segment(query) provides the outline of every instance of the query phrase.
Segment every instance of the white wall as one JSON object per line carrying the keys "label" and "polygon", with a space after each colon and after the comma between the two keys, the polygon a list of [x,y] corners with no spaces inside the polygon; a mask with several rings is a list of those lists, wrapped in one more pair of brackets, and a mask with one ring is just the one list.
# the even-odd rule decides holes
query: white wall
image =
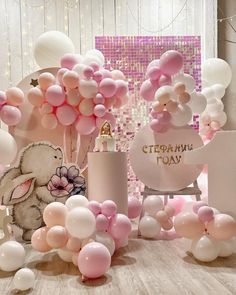
{"label": "white wall", "polygon": [[216,0],[97,0],[0,0],[0,9],[1,13],[0,24],[0,89],[4,90],[11,85],[16,85],[23,77],[37,69],[33,56],[33,45],[38,36],[45,31],[52,30],[58,30],[64,32],[70,36],[74,43],[78,52],[83,53],[94,46],[94,37],[100,35],[202,35],[203,56],[207,57],[216,55],[216,34],[215,30],[216,14]]}

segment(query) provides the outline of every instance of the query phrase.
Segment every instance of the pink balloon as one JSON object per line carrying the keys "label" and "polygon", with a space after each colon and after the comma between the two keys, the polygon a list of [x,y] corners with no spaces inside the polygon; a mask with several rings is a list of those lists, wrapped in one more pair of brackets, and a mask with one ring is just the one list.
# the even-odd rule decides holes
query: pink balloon
{"label": "pink balloon", "polygon": [[69,70],[65,72],[62,78],[63,85],[67,88],[69,89],[73,89],[77,87],[78,87],[79,81],[79,75],[74,71],[69,71]]}
{"label": "pink balloon", "polygon": [[103,78],[103,75],[101,71],[96,71],[95,73],[94,71],[93,78],[97,83],[100,83]]}
{"label": "pink balloon", "polygon": [[98,278],[105,274],[109,268],[111,263],[111,256],[108,250],[103,244],[96,242],[91,242],[84,246],[80,252],[79,251],[78,260],[78,265],[79,269],[83,276],[93,279]]}
{"label": "pink balloon", "polygon": [[93,70],[95,72],[99,70],[99,65],[95,62],[91,62],[89,65]]}
{"label": "pink balloon", "polygon": [[92,78],[94,73],[94,69],[90,66],[86,66],[83,71],[83,75],[88,79]]}
{"label": "pink balloon", "polygon": [[97,104],[104,104],[105,103],[105,99],[102,94],[98,93],[93,100],[94,103]]}
{"label": "pink balloon", "polygon": [[77,132],[81,135],[88,135],[92,133],[96,128],[96,122],[95,117],[91,116],[91,117],[80,116],[77,121],[76,124],[76,128]]}
{"label": "pink balloon", "polygon": [[50,114],[43,114],[42,119],[41,117],[41,122],[42,126],[46,129],[48,129],[52,130],[56,128],[58,124],[58,121],[56,115],[52,113],[48,113]]}
{"label": "pink balloon", "polygon": [[0,116],[2,121],[9,126],[13,126],[17,125],[20,121],[22,116],[21,112],[17,107],[9,105],[5,105],[1,108],[0,112]]}
{"label": "pink balloon", "polygon": [[206,202],[202,201],[198,201],[194,203],[193,206],[193,212],[197,214],[200,207],[201,208],[203,206],[208,206]]}
{"label": "pink balloon", "polygon": [[168,204],[169,205],[175,208],[175,215],[179,214],[182,210],[183,207],[185,203],[186,202],[184,198],[180,197],[177,197],[173,199],[169,199]]}
{"label": "pink balloon", "polygon": [[27,97],[30,103],[34,106],[39,107],[43,104],[44,100],[44,94],[40,88],[36,87],[32,88],[31,88],[28,93]]}
{"label": "pink balloon", "polygon": [[46,240],[47,233],[49,229],[50,228],[44,227],[37,229],[33,234],[31,238],[31,243],[33,248],[36,250],[40,252],[47,252],[51,250],[52,249],[48,244]]}
{"label": "pink balloon", "polygon": [[161,132],[164,126],[163,125],[159,119],[152,119],[152,121],[150,123],[150,128],[155,132]]}
{"label": "pink balloon", "polygon": [[200,207],[197,213],[200,220],[203,222],[211,221],[214,217],[214,213],[213,209],[208,206],[204,206]]}
{"label": "pink balloon", "polygon": [[101,213],[101,204],[98,202],[93,200],[91,201],[90,201],[87,207],[95,214],[93,215],[97,215]]}
{"label": "pink balloon", "polygon": [[152,61],[148,64],[146,72],[148,72],[151,68],[156,67],[160,68],[159,67],[159,59],[156,59]]}
{"label": "pink balloon", "polygon": [[102,128],[101,127],[105,121],[107,121],[111,124],[112,128],[113,129],[114,129],[116,124],[116,120],[113,114],[107,112],[102,118],[96,118],[96,125],[98,128]]}
{"label": "pink balloon", "polygon": [[6,103],[7,98],[5,92],[1,91],[0,92],[0,106]]}
{"label": "pink balloon", "polygon": [[204,223],[201,222],[196,214],[189,212],[182,212],[175,217],[174,222],[174,226],[176,233],[183,237],[192,239],[193,238],[197,237],[203,234],[205,229]]}
{"label": "pink balloon", "polygon": [[115,243],[115,250],[117,250],[123,247],[127,246],[127,238],[123,239],[114,239]]}
{"label": "pink balloon", "polygon": [[159,88],[159,84],[155,84],[148,79],[149,80],[145,80],[142,84],[140,90],[140,94],[142,98],[148,101],[152,101],[154,98],[156,90]]}
{"label": "pink balloon", "polygon": [[66,68],[63,68],[59,69],[57,73],[56,78],[59,84],[62,84],[62,79],[63,75],[69,70]]}
{"label": "pink balloon", "polygon": [[104,215],[102,214],[98,214],[96,218],[96,230],[99,231],[107,231],[109,227],[109,222],[108,218]]}
{"label": "pink balloon", "polygon": [[112,78],[112,75],[110,71],[106,69],[100,69],[100,73],[102,74],[103,79],[106,78]]}
{"label": "pink balloon", "polygon": [[161,74],[162,74],[160,69],[158,68],[160,67],[150,67],[147,71],[147,77],[151,80],[158,80],[160,78]]}
{"label": "pink balloon", "polygon": [[45,223],[48,227],[53,227],[51,226],[59,225],[64,226],[65,224],[65,219],[67,212],[68,211],[66,206],[63,204],[59,202],[52,202],[45,207],[43,214],[43,219]]}
{"label": "pink balloon", "polygon": [[106,111],[106,110],[105,106],[101,104],[97,104],[96,106],[95,104],[94,111],[94,115],[98,117],[103,117],[105,115]]}
{"label": "pink balloon", "polygon": [[139,216],[141,212],[142,208],[142,203],[137,199],[139,198],[133,197],[129,197],[128,200],[128,217],[131,219],[133,219]]}
{"label": "pink balloon", "polygon": [[38,82],[40,87],[42,90],[46,90],[49,87],[55,84],[56,79],[55,79],[54,75],[48,72],[43,72],[45,73],[40,74],[38,78]]}
{"label": "pink balloon", "polygon": [[67,232],[65,228],[59,225],[58,225],[50,228],[47,233],[46,240],[49,246],[53,248],[60,248],[64,247],[67,243],[69,237]]}
{"label": "pink balloon", "polygon": [[68,105],[65,105],[58,107],[56,111],[56,115],[58,120],[63,126],[67,126],[72,125],[75,121],[77,117],[77,113],[75,112],[74,108]]}
{"label": "pink balloon", "polygon": [[167,50],[160,58],[160,60],[159,65],[161,70],[164,74],[171,75],[178,73],[183,66],[183,58],[182,54],[177,51],[173,50]]}
{"label": "pink balloon", "polygon": [[99,87],[99,92],[105,96],[103,97],[113,97],[111,96],[115,95],[117,88],[116,82],[113,79],[109,78],[105,78],[100,82]]}
{"label": "pink balloon", "polygon": [[110,98],[105,98],[105,100],[104,104],[106,108],[106,109],[110,109],[116,102],[116,97],[114,96]]}
{"label": "pink balloon", "polygon": [[123,239],[127,238],[131,231],[131,223],[129,219],[126,215],[120,214],[119,213],[112,217],[109,229],[109,231],[114,239]]}
{"label": "pink balloon", "polygon": [[112,78],[115,80],[125,80],[126,79],[125,76],[123,72],[119,70],[114,70],[112,71],[111,72]]}
{"label": "pink balloon", "polygon": [[118,109],[121,108],[122,104],[122,102],[121,98],[117,97],[115,98],[115,102],[113,103],[113,107]]}
{"label": "pink balloon", "polygon": [[101,206],[101,213],[106,216],[109,217],[110,217],[116,214],[117,210],[117,206],[114,201],[110,200],[107,200],[103,202]]}
{"label": "pink balloon", "polygon": [[45,95],[46,100],[53,106],[59,106],[63,104],[65,100],[65,93],[62,87],[58,85],[53,85],[49,87],[46,92]]}
{"label": "pink balloon", "polygon": [[78,55],[69,53],[67,54],[65,54],[61,59],[61,66],[62,68],[66,68],[70,70],[77,64],[80,63],[80,59]]}
{"label": "pink balloon", "polygon": [[170,123],[172,117],[170,113],[167,111],[161,111],[163,112],[157,113],[156,117],[162,124],[166,124]]}
{"label": "pink balloon", "polygon": [[117,86],[116,90],[115,95],[120,98],[124,96],[128,91],[128,83],[123,80],[116,80],[115,82],[116,84],[116,88]]}
{"label": "pink balloon", "polygon": [[236,223],[235,219],[231,216],[226,214],[218,214],[216,215],[215,215],[213,220],[209,221],[206,226],[207,230],[208,233],[214,238],[218,240],[226,240],[230,239],[234,236],[236,235]]}
{"label": "pink balloon", "polygon": [[23,104],[24,100],[24,94],[22,90],[20,88],[16,87],[12,87],[8,89],[5,94],[6,94],[8,104],[9,104],[13,106],[18,106],[22,104]]}
{"label": "pink balloon", "polygon": [[160,86],[171,85],[172,81],[171,77],[167,75],[161,75],[159,80],[159,84]]}
{"label": "pink balloon", "polygon": [[175,208],[171,206],[169,204],[164,207],[164,211],[168,216],[169,217],[173,217],[175,214]]}
{"label": "pink balloon", "polygon": [[81,240],[77,238],[73,237],[70,237],[68,240],[68,241],[66,245],[66,249],[68,249],[70,251],[75,252],[79,252],[81,247]]}

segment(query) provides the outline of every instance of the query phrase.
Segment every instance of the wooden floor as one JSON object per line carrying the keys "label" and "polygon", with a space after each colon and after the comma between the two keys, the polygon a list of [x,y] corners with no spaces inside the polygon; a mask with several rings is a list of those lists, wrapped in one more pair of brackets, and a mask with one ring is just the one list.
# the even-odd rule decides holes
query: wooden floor
{"label": "wooden floor", "polygon": [[99,279],[82,283],[80,273],[73,264],[62,262],[55,252],[42,255],[34,251],[28,246],[26,266],[34,270],[36,274],[36,281],[34,289],[26,292],[19,292],[13,290],[12,277],[15,273],[7,273],[0,271],[0,294],[37,294],[48,295],[99,294],[104,295],[108,294],[131,295],[161,294],[176,295],[194,294],[199,295],[221,295],[236,294],[236,253],[229,258],[224,259],[222,258],[208,264],[199,264],[190,256],[186,255],[183,249],[184,241],[180,239],[169,241],[157,241],[138,239],[134,232],[128,246],[118,251],[113,258],[111,268],[105,276]]}

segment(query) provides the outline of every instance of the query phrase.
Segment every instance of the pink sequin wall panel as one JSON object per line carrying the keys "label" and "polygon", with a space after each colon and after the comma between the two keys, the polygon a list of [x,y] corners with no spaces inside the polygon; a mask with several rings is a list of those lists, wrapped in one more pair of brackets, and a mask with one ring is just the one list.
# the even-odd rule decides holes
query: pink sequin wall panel
{"label": "pink sequin wall panel", "polygon": [[[150,104],[140,98],[139,93],[140,86],[145,78],[145,72],[148,64],[154,59],[159,59],[161,54],[170,49],[174,49],[182,53],[184,58],[184,72],[188,73],[196,79],[197,90],[200,90],[201,44],[200,37],[196,36],[168,36],[164,37],[148,36],[100,36],[95,38],[95,47],[103,52],[106,60],[106,68],[111,69],[119,69],[124,72],[129,82],[130,96],[129,103],[121,109],[114,112],[117,119],[117,124],[115,134],[118,150],[129,151],[129,147],[134,135],[142,125],[143,126],[149,122],[149,110]],[[139,194],[143,186],[136,178],[129,164],[128,170],[129,188],[129,193],[134,195]],[[198,130],[198,116],[193,116],[193,127]]]}

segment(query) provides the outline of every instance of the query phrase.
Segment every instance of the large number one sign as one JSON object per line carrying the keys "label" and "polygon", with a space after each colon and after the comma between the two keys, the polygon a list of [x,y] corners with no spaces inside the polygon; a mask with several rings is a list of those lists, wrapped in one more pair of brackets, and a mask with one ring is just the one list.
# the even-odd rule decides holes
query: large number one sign
{"label": "large number one sign", "polygon": [[210,143],[203,147],[198,148],[184,153],[184,162],[187,164],[208,164],[208,199],[209,205],[216,208],[222,212],[230,214],[236,218],[236,131],[218,131]]}

